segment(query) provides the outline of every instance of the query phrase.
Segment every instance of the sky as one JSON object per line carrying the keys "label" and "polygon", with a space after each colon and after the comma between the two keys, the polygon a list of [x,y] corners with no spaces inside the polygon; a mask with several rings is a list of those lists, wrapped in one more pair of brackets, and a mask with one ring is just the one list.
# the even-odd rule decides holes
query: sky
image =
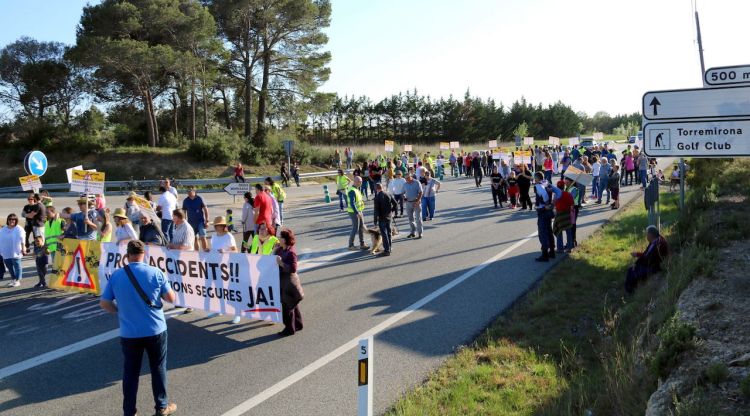
{"label": "sky", "polygon": [[[328,48],[332,53],[331,78],[320,90],[345,95],[368,95],[374,102],[397,92],[416,89],[423,95],[462,97],[468,88],[475,97],[490,98],[507,106],[523,96],[531,103],[552,104],[558,100],[590,115],[600,110],[614,114],[640,111],[642,96],[646,91],[701,87],[702,83],[693,11],[695,1],[700,15],[706,67],[750,64],[750,49],[743,44],[750,36],[750,25],[745,21],[750,14],[750,0],[350,0],[333,0],[333,11]],[[75,40],[75,28],[86,0],[0,0],[0,47],[23,36],[72,44]]]}

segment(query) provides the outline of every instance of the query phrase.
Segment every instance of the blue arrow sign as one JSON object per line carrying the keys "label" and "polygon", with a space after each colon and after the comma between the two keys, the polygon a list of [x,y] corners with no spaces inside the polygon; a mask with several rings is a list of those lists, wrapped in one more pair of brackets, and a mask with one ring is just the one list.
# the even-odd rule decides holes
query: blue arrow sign
{"label": "blue arrow sign", "polygon": [[24,168],[27,174],[32,175],[42,176],[47,171],[48,165],[47,157],[42,152],[38,151],[33,151],[28,153],[24,159]]}

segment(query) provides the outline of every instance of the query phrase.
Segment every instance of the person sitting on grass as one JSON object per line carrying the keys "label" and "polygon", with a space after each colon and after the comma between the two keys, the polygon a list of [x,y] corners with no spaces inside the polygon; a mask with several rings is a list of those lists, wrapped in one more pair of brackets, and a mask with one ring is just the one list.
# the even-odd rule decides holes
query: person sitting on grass
{"label": "person sitting on grass", "polygon": [[643,281],[653,274],[661,270],[661,263],[667,256],[669,252],[667,241],[661,236],[659,231],[656,226],[651,225],[646,228],[646,237],[649,243],[644,252],[631,252],[632,257],[636,258],[635,264],[628,269],[625,282],[625,289],[627,293],[632,294],[640,281]]}

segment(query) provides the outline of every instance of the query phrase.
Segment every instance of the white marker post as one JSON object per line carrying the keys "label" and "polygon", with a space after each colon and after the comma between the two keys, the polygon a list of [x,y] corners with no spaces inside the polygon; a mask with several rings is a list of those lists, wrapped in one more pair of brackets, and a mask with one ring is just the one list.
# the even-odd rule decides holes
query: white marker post
{"label": "white marker post", "polygon": [[373,338],[370,337],[359,340],[358,359],[358,416],[373,416],[373,411],[372,377],[373,373]]}

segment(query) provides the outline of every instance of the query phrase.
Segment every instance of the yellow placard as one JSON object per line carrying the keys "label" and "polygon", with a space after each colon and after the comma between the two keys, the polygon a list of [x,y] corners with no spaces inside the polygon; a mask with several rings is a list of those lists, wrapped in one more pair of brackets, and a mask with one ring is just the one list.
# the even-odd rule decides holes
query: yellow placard
{"label": "yellow placard", "polygon": [[440,142],[439,145],[440,150],[449,150],[450,146],[450,143],[448,142]]}
{"label": "yellow placard", "polygon": [[384,143],[385,150],[386,152],[390,152],[394,151],[395,141],[385,140],[385,145]]}
{"label": "yellow placard", "polygon": [[73,181],[77,180],[82,181],[101,182],[105,182],[105,172],[94,172],[82,170],[72,170],[72,179]]}
{"label": "yellow placard", "polygon": [[71,192],[77,192],[87,194],[103,194],[105,185],[105,172],[96,172],[81,170],[73,170],[71,176]]}
{"label": "yellow placard", "polygon": [[23,190],[26,191],[36,191],[42,187],[40,177],[37,175],[27,175],[29,176],[19,177],[19,181]]}
{"label": "yellow placard", "polygon": [[58,243],[58,250],[56,262],[60,267],[57,267],[58,273],[50,283],[50,287],[61,290],[76,292],[90,293],[99,295],[101,289],[99,283],[98,270],[101,251],[101,243],[94,240],[80,240],[67,238]]}

